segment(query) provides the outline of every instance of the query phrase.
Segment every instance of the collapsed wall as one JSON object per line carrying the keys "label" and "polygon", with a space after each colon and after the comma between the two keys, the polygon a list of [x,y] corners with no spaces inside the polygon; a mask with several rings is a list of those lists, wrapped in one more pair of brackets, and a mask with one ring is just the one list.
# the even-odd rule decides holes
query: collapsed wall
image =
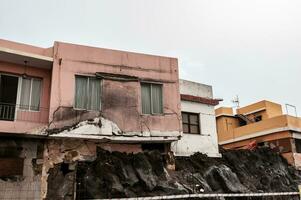
{"label": "collapsed wall", "polygon": [[40,199],[41,185],[41,177],[43,161],[43,147],[44,143],[42,141],[34,139],[15,138],[7,137],[2,137],[0,143],[0,199]]}
{"label": "collapsed wall", "polygon": [[[190,157],[176,158],[176,171],[165,169],[165,160],[158,151],[141,152],[136,154],[131,154],[116,152],[109,152],[99,148],[97,150],[97,157],[94,161],[84,162],[78,162],[75,171],[61,172],[61,180],[64,180],[64,172],[67,176],[65,179],[76,181],[76,185],[73,185],[76,190],[76,199],[111,198],[165,195],[169,195],[195,193],[233,193],[256,192],[285,192],[298,191],[297,186],[301,181],[301,175],[280,156],[269,149],[258,149],[254,151],[243,150],[223,152],[223,158],[209,158],[202,154],[196,154]],[[63,181],[55,181],[55,188],[49,181],[48,186],[48,191],[57,191],[56,188],[66,188],[71,185]],[[286,197],[260,198],[263,199],[289,199]],[[51,198],[62,199],[53,192]],[[52,180],[52,175],[58,173],[50,173],[48,180]],[[62,165],[53,168],[56,169],[63,169]],[[68,192],[65,192],[67,198]],[[290,200],[295,198],[289,197]]]}

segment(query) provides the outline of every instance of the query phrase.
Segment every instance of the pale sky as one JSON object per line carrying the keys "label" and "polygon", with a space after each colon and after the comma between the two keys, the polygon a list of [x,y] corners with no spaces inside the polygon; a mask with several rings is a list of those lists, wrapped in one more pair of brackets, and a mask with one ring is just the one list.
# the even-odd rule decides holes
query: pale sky
{"label": "pale sky", "polygon": [[299,80],[301,75],[301,0],[139,0],[53,0],[49,1],[39,0],[0,0],[0,38],[45,47],[52,46],[54,41],[61,41],[93,46],[175,57],[179,58],[180,77],[186,79],[212,85],[215,97],[224,99],[221,105],[228,106],[233,106],[231,100],[238,94],[240,98],[241,106],[264,99],[273,101],[283,104],[288,103],[296,105],[301,116],[301,93]]}

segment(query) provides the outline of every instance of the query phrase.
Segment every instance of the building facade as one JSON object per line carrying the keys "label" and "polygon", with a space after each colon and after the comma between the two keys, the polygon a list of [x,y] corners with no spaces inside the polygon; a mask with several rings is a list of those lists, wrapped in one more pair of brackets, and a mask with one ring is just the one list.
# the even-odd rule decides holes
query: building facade
{"label": "building facade", "polygon": [[[56,165],[64,164],[70,170],[74,170],[77,161],[95,159],[97,146],[111,151],[134,152],[155,148],[165,152],[169,151],[171,142],[178,140],[182,131],[178,70],[178,63],[176,58],[149,55],[56,42],[49,48],[41,48],[0,39],[0,132],[2,138],[0,144],[0,199],[19,197],[33,199],[48,198],[47,190],[51,189],[47,182],[50,170]],[[17,193],[13,191],[22,191]]]}
{"label": "building facade", "polygon": [[235,115],[232,108],[224,107],[219,108],[215,110],[217,125],[217,129],[219,144],[227,149],[248,148],[252,148],[253,145],[262,146],[267,146],[280,153],[286,158],[288,162],[298,168],[301,167],[301,126],[301,118],[283,114],[281,105],[276,103],[265,100],[237,109]]}
{"label": "building facade", "polygon": [[218,105],[220,100],[213,98],[212,86],[202,84],[185,80],[180,80],[181,107],[182,115],[182,120],[183,134],[180,140],[177,141],[172,144],[172,149],[176,156],[189,156],[197,152],[204,153],[211,157],[218,157],[220,156],[218,148],[218,144],[216,126],[214,106]]}
{"label": "building facade", "polygon": [[[178,118],[180,114],[180,107],[177,59],[165,57],[140,54],[55,42],[53,47],[46,49],[1,40],[0,44],[2,48],[0,57],[1,61],[0,69],[1,73],[1,93],[0,100],[2,109],[0,115],[2,122],[0,128],[0,132],[5,133],[35,134],[44,133],[40,130],[44,125],[49,129],[62,129],[82,121],[100,116],[105,119],[117,125],[120,130],[120,136],[124,135],[137,136],[130,139],[142,140],[175,140],[181,133],[181,124]],[[112,135],[112,133],[103,132],[103,136]],[[118,141],[122,139],[112,137],[112,141]]]}

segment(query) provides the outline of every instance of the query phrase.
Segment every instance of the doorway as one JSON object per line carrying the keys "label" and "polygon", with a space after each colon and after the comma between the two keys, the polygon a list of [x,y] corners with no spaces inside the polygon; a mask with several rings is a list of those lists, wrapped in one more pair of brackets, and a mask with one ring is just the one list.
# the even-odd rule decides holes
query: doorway
{"label": "doorway", "polygon": [[13,121],[14,121],[15,117],[16,105],[17,98],[18,84],[18,80],[19,78],[15,76],[5,75],[0,74],[0,120]]}

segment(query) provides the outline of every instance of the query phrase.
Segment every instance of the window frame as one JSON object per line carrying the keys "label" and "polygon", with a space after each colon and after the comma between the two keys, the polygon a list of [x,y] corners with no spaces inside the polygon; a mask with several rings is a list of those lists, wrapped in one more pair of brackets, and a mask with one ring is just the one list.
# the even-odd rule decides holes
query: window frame
{"label": "window frame", "polygon": [[[28,112],[40,112],[41,104],[42,95],[43,87],[43,80],[42,78],[28,77],[24,77],[20,76],[19,78],[20,86],[18,86],[18,93],[20,94],[17,94],[18,110]],[[33,80],[39,80],[41,84],[40,93],[39,103],[38,110],[32,110],[31,107],[32,90],[33,86]],[[30,89],[29,102],[28,109],[24,109],[23,106],[25,106],[20,104],[21,102],[22,89],[23,83],[23,79],[30,79]]]}
{"label": "window frame", "polygon": [[263,120],[262,117],[262,115],[256,115],[255,117],[254,115],[254,120],[255,122],[259,122]]}
{"label": "window frame", "polygon": [[[164,98],[163,83],[153,82],[146,82],[142,81],[144,82],[140,82],[140,91],[141,99],[140,97],[141,103],[141,111],[142,115],[164,115]],[[153,111],[153,107],[152,90],[152,85],[157,85],[161,87],[161,103],[162,107],[161,108],[162,112],[160,113],[154,113]],[[150,87],[150,111],[152,112],[148,113],[143,113],[142,104],[143,104],[142,101],[142,85],[149,85]]]}
{"label": "window frame", "polygon": [[[74,82],[75,80],[74,91],[74,97],[73,108],[74,110],[85,111],[101,111],[101,107],[102,105],[101,101],[102,85],[102,79],[95,77],[97,76],[93,76],[77,74],[75,76]],[[100,92],[99,109],[97,110],[90,109],[84,108],[78,108],[74,105],[76,105],[75,101],[76,103],[76,77],[80,77],[87,78],[87,83],[86,88],[88,92],[89,88],[89,80],[91,79],[95,79],[99,80],[100,88],[101,91]],[[87,97],[89,96],[87,93],[86,100],[87,101],[85,106],[86,108],[88,104]]]}
{"label": "window frame", "polygon": [[[184,126],[183,129],[183,133],[186,134],[201,135],[201,126],[200,113],[187,112],[183,111],[181,112],[182,120],[182,126],[187,125],[188,125],[188,132],[184,132]],[[191,124],[190,120],[190,115],[197,116],[197,120],[198,124],[197,125],[195,124]],[[189,126],[193,125],[191,126],[197,126],[198,133],[192,133],[191,131],[191,127]],[[183,114],[189,115],[188,116],[188,123],[183,121]]]}

